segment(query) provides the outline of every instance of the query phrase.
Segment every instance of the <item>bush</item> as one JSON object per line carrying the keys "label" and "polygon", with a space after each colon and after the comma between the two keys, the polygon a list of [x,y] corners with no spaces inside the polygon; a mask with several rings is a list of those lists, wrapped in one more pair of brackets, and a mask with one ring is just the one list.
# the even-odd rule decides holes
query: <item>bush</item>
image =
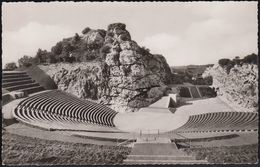
{"label": "bush", "polygon": [[87,34],[91,29],[88,27],[86,27],[86,28],[82,30],[82,34]]}
{"label": "bush", "polygon": [[56,45],[51,48],[51,52],[56,55],[58,55],[62,53],[63,45],[62,47],[62,42],[58,42]]}
{"label": "bush", "polygon": [[103,38],[106,36],[106,30],[100,29],[97,30]]}
{"label": "bush", "polygon": [[118,28],[122,30],[125,30],[126,26],[125,24],[121,23],[114,23],[109,25],[108,26],[108,30],[113,30],[114,28]]}
{"label": "bush", "polygon": [[223,68],[225,68],[227,73],[229,73],[231,68],[233,68],[235,64],[234,62],[229,59],[220,59],[218,62],[219,65]]}
{"label": "bush", "polygon": [[257,163],[258,157],[258,144],[254,144],[250,145],[232,146],[231,146],[211,147],[213,148],[207,147],[209,148],[194,148],[184,149],[184,150],[187,154],[192,153],[196,155],[196,159],[200,160],[203,159],[207,158],[210,164],[211,163],[217,164],[230,163],[232,164],[237,163],[241,163],[246,164],[244,163],[249,163],[254,164],[252,163]]}
{"label": "bush", "polygon": [[45,50],[43,50],[39,48],[36,54],[35,59],[36,63],[41,64],[41,63],[45,63],[47,60],[47,56],[48,52]]}
{"label": "bush", "polygon": [[107,36],[112,37],[114,36],[114,33],[113,32],[109,32],[108,31]]}
{"label": "bush", "polygon": [[79,41],[80,41],[80,35],[79,37],[78,33],[76,33],[73,38],[73,42],[75,43]]}
{"label": "bush", "polygon": [[144,47],[139,48],[138,52],[142,55],[146,55],[150,54],[150,50],[147,48],[143,46]]}
{"label": "bush", "polygon": [[16,63],[14,62],[9,63],[5,64],[5,69],[8,70],[13,70],[17,68]]}
{"label": "bush", "polygon": [[128,40],[128,38],[127,34],[121,34],[120,37],[120,39],[124,41]]}
{"label": "bush", "polygon": [[49,52],[46,57],[46,62],[49,63],[57,63],[57,59],[55,58],[55,54],[54,56],[51,52]]}
{"label": "bush", "polygon": [[87,46],[87,49],[91,50],[95,50],[100,48],[100,45],[96,43],[91,43],[85,46]]}
{"label": "bush", "polygon": [[257,64],[258,55],[257,55],[253,53],[254,54],[248,55],[245,57],[243,58],[245,59],[242,59],[243,64],[244,63],[253,64]]}
{"label": "bush", "polygon": [[233,64],[240,65],[242,61],[237,55],[232,61],[235,63]]}
{"label": "bush", "polygon": [[41,139],[15,135],[16,134],[9,134],[4,132],[2,135],[2,163],[8,165],[37,165],[41,166],[50,165],[71,165],[75,164],[80,165],[100,165],[104,164],[108,165],[117,164],[122,164],[124,159],[126,159],[128,154],[131,152],[131,149],[126,147],[111,146],[101,145],[85,144],[81,143],[74,143],[58,141]]}
{"label": "bush", "polygon": [[218,63],[221,67],[225,67],[229,65],[229,63],[230,65],[232,61],[229,59],[223,58],[225,59],[220,59],[218,62]]}
{"label": "bush", "polygon": [[110,46],[106,45],[104,45],[101,49],[101,53],[104,54],[108,54],[110,51]]}
{"label": "bush", "polygon": [[37,64],[35,62],[35,58],[25,55],[21,58],[19,59],[18,60],[19,67],[29,67],[34,64]]}

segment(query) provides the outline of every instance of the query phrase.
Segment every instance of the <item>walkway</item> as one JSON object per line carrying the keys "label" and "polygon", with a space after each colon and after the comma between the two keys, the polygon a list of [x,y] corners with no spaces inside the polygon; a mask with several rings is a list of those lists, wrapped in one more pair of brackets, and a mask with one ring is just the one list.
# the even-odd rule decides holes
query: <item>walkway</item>
{"label": "walkway", "polygon": [[159,138],[158,137],[157,142],[151,141],[146,142],[145,140],[139,139],[137,141],[134,145],[131,152],[124,161],[124,164],[205,164],[208,162],[205,160],[196,160],[194,156],[190,156],[185,153],[177,148],[176,144],[170,142],[170,139],[164,138]]}

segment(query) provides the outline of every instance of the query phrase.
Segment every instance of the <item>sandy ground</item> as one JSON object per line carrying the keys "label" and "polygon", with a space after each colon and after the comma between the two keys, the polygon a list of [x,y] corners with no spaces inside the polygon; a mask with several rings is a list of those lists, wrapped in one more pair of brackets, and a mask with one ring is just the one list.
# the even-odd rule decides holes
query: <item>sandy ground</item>
{"label": "sandy ground", "polygon": [[[218,112],[235,111],[230,106],[221,100],[217,97],[215,98],[203,99],[188,101],[185,105],[178,107],[174,114],[169,111],[169,110],[160,108],[146,108],[138,112],[132,113],[118,113],[115,118],[114,122],[117,128],[124,131],[131,132],[140,132],[140,129],[144,133],[158,133],[158,130],[162,132],[173,130],[178,128],[186,123],[190,115],[194,115],[203,113],[214,112]],[[165,98],[162,98],[160,101],[156,102],[157,104],[161,101],[164,105],[165,101]]]}

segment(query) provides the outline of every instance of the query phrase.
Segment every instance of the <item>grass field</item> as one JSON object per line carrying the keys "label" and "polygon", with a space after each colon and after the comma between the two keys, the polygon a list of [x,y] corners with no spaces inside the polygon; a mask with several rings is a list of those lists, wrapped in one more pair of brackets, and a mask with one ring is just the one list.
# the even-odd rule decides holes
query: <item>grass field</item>
{"label": "grass field", "polygon": [[252,144],[252,145],[232,146],[227,147],[227,146],[218,147],[204,148],[187,148],[183,149],[186,153],[195,155],[198,160],[207,158],[206,159],[210,162],[209,163],[221,164],[226,163],[232,164],[236,163],[249,164],[253,164],[258,162],[258,144]]}
{"label": "grass field", "polygon": [[9,165],[73,165],[90,165],[99,164],[97,165],[106,164],[121,164],[128,154],[130,153],[131,149],[126,147],[107,146],[87,144],[73,143],[53,141],[46,140],[34,138],[26,137],[13,134],[3,131],[2,134],[2,164]]}

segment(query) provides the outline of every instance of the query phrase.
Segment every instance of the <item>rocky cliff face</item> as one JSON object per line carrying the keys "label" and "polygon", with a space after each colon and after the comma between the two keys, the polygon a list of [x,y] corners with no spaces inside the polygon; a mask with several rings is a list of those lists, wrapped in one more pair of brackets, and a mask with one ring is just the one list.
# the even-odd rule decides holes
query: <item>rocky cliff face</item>
{"label": "rocky cliff face", "polygon": [[204,76],[209,76],[209,75],[213,77],[213,87],[215,87],[217,91],[218,95],[223,97],[232,103],[234,103],[240,106],[251,110],[252,111],[257,111],[258,103],[258,69],[257,65],[251,64],[244,64],[242,65],[236,65],[232,68],[231,69],[229,73],[228,73],[226,69],[218,65],[215,65],[205,71]]}
{"label": "rocky cliff face", "polygon": [[[104,31],[98,31],[92,30],[85,34],[80,38],[88,45],[94,45],[96,48],[100,48],[100,52],[102,59],[95,60],[90,62],[67,64],[54,64],[47,67],[45,66],[40,66],[45,72],[53,78],[59,89],[60,89],[75,95],[81,98],[88,99],[98,100],[99,102],[107,105],[119,112],[131,111],[135,111],[140,108],[148,105],[158,100],[165,93],[166,85],[169,81],[171,71],[165,59],[162,55],[154,55],[145,49],[140,47],[135,41],[131,40],[130,34],[126,29],[126,25],[119,23],[114,24],[110,24],[105,34]],[[97,49],[95,51],[97,54]]]}

